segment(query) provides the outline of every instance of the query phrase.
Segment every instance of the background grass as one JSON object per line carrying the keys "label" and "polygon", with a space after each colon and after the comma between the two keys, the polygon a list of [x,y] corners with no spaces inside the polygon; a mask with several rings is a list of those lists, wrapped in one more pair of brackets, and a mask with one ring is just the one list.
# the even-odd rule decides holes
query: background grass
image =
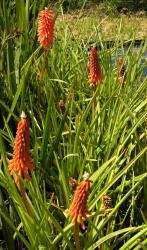
{"label": "background grass", "polygon": [[[72,198],[72,193],[69,183],[70,177],[76,178],[78,184],[82,179],[84,171],[89,172],[92,181],[91,190],[88,201],[88,207],[91,212],[85,232],[80,227],[80,239],[81,249],[90,250],[98,248],[103,249],[145,249],[147,245],[146,237],[147,233],[147,207],[146,188],[147,184],[146,149],[146,79],[142,75],[147,62],[141,58],[146,52],[146,43],[142,43],[138,50],[134,50],[135,32],[130,31],[132,41],[128,48],[123,48],[124,28],[122,20],[112,35],[114,47],[107,49],[105,42],[106,35],[90,16],[91,24],[84,25],[81,16],[86,14],[82,9],[78,16],[70,22],[69,16],[64,16],[64,11],[60,2],[55,8],[55,13],[60,12],[55,24],[56,28],[53,46],[48,52],[45,71],[42,82],[39,80],[42,64],[43,50],[39,47],[36,34],[36,21],[39,11],[47,5],[46,1],[34,2],[20,0],[18,1],[2,1],[0,8],[2,29],[1,30],[1,81],[0,86],[1,90],[0,107],[1,126],[0,133],[0,150],[1,154],[0,165],[0,180],[1,194],[0,204],[1,226],[1,249],[8,249],[46,249],[75,249],[73,226],[70,219],[65,217],[64,212],[70,205]],[[12,158],[12,149],[18,120],[22,109],[26,112],[31,124],[31,154],[35,168],[32,178],[32,183],[24,182],[29,203],[32,211],[31,217],[27,212],[18,189],[7,170],[8,160]],[[88,69],[90,41],[100,44],[102,48],[99,52],[100,62],[105,79],[93,95],[88,82]],[[118,80],[117,62],[120,57],[124,60],[127,70],[127,76],[124,88],[121,89]],[[107,207],[104,201],[106,194],[111,198],[111,204]],[[81,28],[81,34],[75,31]],[[59,106],[61,99],[64,106]]]}
{"label": "background grass", "polygon": [[[82,40],[82,39],[93,42],[96,38],[98,31],[102,35],[104,40],[115,40],[115,37],[120,29],[120,35],[119,35],[122,40],[128,40],[133,38],[138,39],[145,39],[147,31],[147,20],[146,16],[144,12],[130,13],[125,13],[127,14],[122,13],[110,14],[108,10],[102,4],[100,5],[93,4],[88,7],[81,12],[80,10],[76,10],[66,13],[64,17],[70,28],[72,33],[77,37]],[[60,24],[63,16],[59,16],[57,20],[58,26],[57,25],[58,32],[60,29]]]}

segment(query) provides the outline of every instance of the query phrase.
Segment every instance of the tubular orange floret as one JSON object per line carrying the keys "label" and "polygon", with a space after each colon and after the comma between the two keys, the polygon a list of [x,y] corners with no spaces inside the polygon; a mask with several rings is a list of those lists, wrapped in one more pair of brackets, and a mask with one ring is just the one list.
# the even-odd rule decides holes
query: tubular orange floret
{"label": "tubular orange floret", "polygon": [[100,84],[100,83],[104,78],[103,74],[100,67],[99,59],[97,54],[97,50],[96,47],[94,47],[91,49],[90,60],[90,66],[89,81],[90,84],[96,84],[96,85]]}
{"label": "tubular orange floret", "polygon": [[31,173],[33,170],[33,166],[29,152],[30,148],[29,133],[29,122],[24,112],[22,112],[21,119],[18,124],[17,129],[17,131],[15,139],[14,151],[13,155],[13,159],[9,161],[9,166],[8,166],[10,173],[10,174],[15,176],[15,181],[18,182],[19,182],[19,177],[22,177],[28,180],[29,181],[31,181],[31,178],[28,173],[28,171],[29,169]]}
{"label": "tubular orange floret", "polygon": [[51,46],[53,42],[54,28],[54,21],[53,12],[47,8],[45,8],[45,10],[40,11],[40,12],[38,16],[38,40],[41,46],[46,49]]}
{"label": "tubular orange floret", "polygon": [[90,188],[90,183],[92,182],[88,179],[89,175],[90,174],[85,173],[83,177],[84,180],[78,185],[74,194],[73,200],[71,205],[70,208],[65,211],[66,214],[71,216],[72,217],[72,221],[75,225],[78,221],[80,223],[83,229],[85,229],[84,219],[85,221],[89,212],[87,208],[87,201]]}

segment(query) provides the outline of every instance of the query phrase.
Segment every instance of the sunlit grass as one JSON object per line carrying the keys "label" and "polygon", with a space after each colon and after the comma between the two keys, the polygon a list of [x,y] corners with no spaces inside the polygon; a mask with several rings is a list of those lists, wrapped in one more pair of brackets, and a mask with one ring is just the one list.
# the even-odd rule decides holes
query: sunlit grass
{"label": "sunlit grass", "polygon": [[[104,5],[98,6],[100,5],[92,5],[92,7],[86,9],[81,12],[80,11],[72,11],[69,13],[65,13],[64,19],[68,24],[74,36],[79,38],[80,39],[88,39],[89,41],[89,35],[93,34],[90,38],[91,42],[97,36],[95,35],[96,31],[100,32],[104,39],[108,40],[115,39],[115,37],[118,31],[118,29],[120,29],[121,39],[126,40],[132,39],[133,38],[138,39],[142,39],[146,38],[147,30],[147,18],[145,14],[146,13],[141,12],[141,11],[134,14],[130,13],[125,14],[121,13],[118,13],[114,15],[110,15],[107,11],[103,6]],[[59,28],[60,30],[60,21],[62,20],[62,16],[59,16],[57,22],[59,26],[57,29]]]}

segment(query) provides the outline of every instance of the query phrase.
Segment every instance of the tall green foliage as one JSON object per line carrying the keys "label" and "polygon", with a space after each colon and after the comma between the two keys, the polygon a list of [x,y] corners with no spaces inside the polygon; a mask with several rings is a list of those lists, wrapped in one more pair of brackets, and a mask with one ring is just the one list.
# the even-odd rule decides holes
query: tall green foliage
{"label": "tall green foliage", "polygon": [[[78,184],[82,180],[82,176],[85,171],[89,172],[92,182],[88,203],[88,207],[91,213],[87,220],[86,231],[80,230],[80,239],[81,249],[90,250],[100,247],[104,249],[145,249],[147,244],[146,238],[147,234],[147,228],[146,223],[147,219],[146,194],[147,174],[145,152],[146,154],[146,136],[145,125],[147,100],[145,94],[147,81],[142,76],[145,64],[141,65],[141,59],[146,50],[146,45],[142,44],[138,51],[134,51],[134,40],[128,49],[124,50],[122,45],[122,56],[127,65],[127,75],[124,88],[120,87],[118,79],[117,61],[120,57],[118,50],[123,41],[120,42],[121,25],[115,40],[113,48],[107,49],[100,32],[95,29],[90,35],[96,43],[101,45],[102,49],[99,53],[103,72],[105,77],[103,82],[93,94],[88,82],[88,77],[89,45],[87,41],[79,41],[78,37],[74,36],[68,24],[64,19],[64,14],[61,18],[60,30],[56,35],[53,46],[48,52],[45,72],[41,83],[39,77],[41,69],[43,52],[38,44],[36,34],[36,19],[40,8],[37,1],[22,1],[19,9],[20,1],[2,1],[0,8],[2,18],[1,41],[1,63],[2,67],[1,80],[0,116],[1,120],[0,139],[0,205],[1,227],[7,237],[3,237],[5,244],[4,249],[10,250],[24,247],[29,250],[54,249],[75,249],[73,224],[70,219],[65,217],[65,211],[70,205],[72,198],[72,191],[69,184],[70,177],[76,178]],[[22,109],[26,112],[31,123],[31,154],[35,168],[32,177],[32,182],[23,181],[31,211],[31,216],[27,212],[18,188],[8,171],[8,160],[12,158],[12,150],[17,123]],[[107,208],[103,201],[106,195],[112,200]],[[111,55],[115,56],[115,61],[112,65]],[[59,101],[63,100],[63,107],[59,106]],[[43,8],[47,4],[43,2]]]}

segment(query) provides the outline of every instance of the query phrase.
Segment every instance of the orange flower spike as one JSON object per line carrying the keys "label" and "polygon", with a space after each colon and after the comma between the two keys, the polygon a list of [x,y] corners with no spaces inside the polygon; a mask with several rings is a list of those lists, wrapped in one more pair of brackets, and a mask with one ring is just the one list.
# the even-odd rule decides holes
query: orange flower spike
{"label": "orange flower spike", "polygon": [[10,173],[10,174],[15,176],[15,181],[18,182],[19,182],[20,178],[18,177],[22,177],[28,180],[29,181],[31,181],[31,178],[28,173],[28,171],[29,169],[31,173],[33,170],[33,166],[29,152],[30,148],[29,135],[29,122],[24,112],[23,111],[21,115],[21,119],[19,122],[17,127],[17,131],[15,139],[14,151],[13,155],[13,159],[9,161],[9,166],[8,166]]}
{"label": "orange flower spike", "polygon": [[117,63],[119,72],[119,76],[118,79],[120,83],[121,87],[124,87],[124,83],[126,78],[126,70],[123,59],[119,59]]}
{"label": "orange flower spike", "polygon": [[120,59],[117,63],[119,71],[120,71],[120,76],[124,76],[126,71],[124,64],[124,63],[123,59]]}
{"label": "orange flower spike", "polygon": [[83,175],[83,179],[85,179],[78,185],[74,194],[73,200],[71,205],[70,208],[65,211],[66,214],[71,216],[73,218],[72,221],[75,225],[78,221],[80,223],[83,229],[85,229],[84,219],[85,221],[89,212],[87,208],[87,201],[90,188],[90,183],[93,182],[89,180],[89,175],[90,174],[86,173]]}
{"label": "orange flower spike", "polygon": [[97,50],[96,47],[94,47],[91,49],[90,60],[90,65],[89,82],[90,84],[94,84],[99,85],[100,83],[104,78],[103,74],[100,67],[99,59],[97,54]]}
{"label": "orange flower spike", "polygon": [[39,15],[38,16],[38,40],[41,46],[45,49],[49,48],[52,44],[53,43],[54,27],[54,19],[52,11],[47,8],[45,8],[45,10],[40,11]]}

